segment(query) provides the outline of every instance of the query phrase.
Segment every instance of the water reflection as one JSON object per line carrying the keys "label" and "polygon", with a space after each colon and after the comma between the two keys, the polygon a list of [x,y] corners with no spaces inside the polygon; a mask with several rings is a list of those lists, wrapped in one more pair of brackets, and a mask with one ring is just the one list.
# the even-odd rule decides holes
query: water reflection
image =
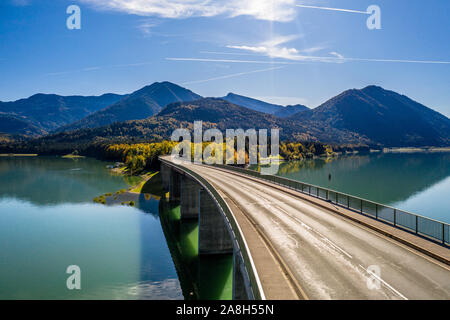
{"label": "water reflection", "polygon": [[[0,298],[5,299],[128,299],[159,298],[163,296],[168,299],[182,298],[179,282],[158,221],[155,217],[142,213],[139,209],[128,207],[109,207],[92,204],[69,204],[49,206],[36,206],[28,202],[16,199],[2,199],[0,203]],[[65,285],[68,276],[65,272],[66,267],[73,264],[80,266],[82,274],[82,290],[68,291]]]}
{"label": "water reflection", "polygon": [[88,158],[84,159],[65,159],[58,157],[0,157],[0,197],[12,197],[29,201],[37,205],[67,203],[77,203],[90,202],[95,196],[128,187],[136,182],[136,177],[126,177],[105,169],[106,163],[98,160]]}
{"label": "water reflection", "polygon": [[[296,180],[324,187],[328,187],[328,174],[333,175],[329,186],[335,190],[385,204],[395,205],[432,218],[449,220],[450,208],[440,192],[432,187],[438,185],[450,176],[450,153],[415,153],[411,154],[381,153],[382,154],[358,155],[346,156],[330,159],[317,159],[294,162],[287,162],[280,165],[279,175]],[[434,190],[421,197],[421,203],[414,202],[416,206],[407,205],[403,206],[407,200],[425,192],[427,190]],[[437,189],[445,189],[446,183]]]}
{"label": "water reflection", "polygon": [[[177,273],[159,221],[159,200],[155,197],[146,198],[146,194],[138,195],[137,207],[117,206],[105,206],[92,203],[93,196],[125,188],[129,186],[123,176],[111,174],[106,168],[106,163],[91,159],[75,160],[47,157],[43,158],[0,158],[0,299],[182,299],[183,295]],[[73,264],[80,266],[82,274],[82,289],[70,291],[66,288],[66,267]]]}

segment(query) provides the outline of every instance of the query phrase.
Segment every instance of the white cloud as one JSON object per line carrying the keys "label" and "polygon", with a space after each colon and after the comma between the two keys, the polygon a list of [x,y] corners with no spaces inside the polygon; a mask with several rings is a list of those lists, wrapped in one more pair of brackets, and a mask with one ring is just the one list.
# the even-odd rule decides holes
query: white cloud
{"label": "white cloud", "polygon": [[301,50],[301,52],[310,54],[316,52],[321,51],[325,49],[325,47],[319,46],[315,46],[317,47],[312,47],[304,49]]}
{"label": "white cloud", "polygon": [[283,46],[283,45],[301,37],[298,35],[290,35],[288,36],[276,36],[255,46],[243,45],[227,45],[228,48],[248,51],[265,55],[271,58],[277,58],[296,61],[308,61],[331,62],[336,62],[342,59],[338,53],[334,52],[332,53],[333,57],[325,57],[309,56],[308,54],[325,49],[322,47],[313,47],[300,50],[292,47]]}
{"label": "white cloud", "polygon": [[[286,44],[301,37],[301,35],[290,35],[286,36],[275,36],[270,39],[255,45],[242,44],[244,45],[228,45],[227,48],[249,52],[253,55],[257,55],[266,56],[272,59],[280,59],[289,61],[271,60],[249,60],[227,59],[193,58],[184,57],[182,58],[166,58],[167,60],[178,61],[205,62],[239,63],[256,64],[281,64],[286,65],[307,62],[337,63],[352,62],[373,62],[396,63],[434,64],[450,64],[450,61],[417,60],[403,59],[384,59],[362,58],[357,58],[345,57],[341,54],[335,51],[329,52],[329,56],[312,56],[311,53],[323,50],[325,47],[313,47],[300,50],[293,47],[286,46]],[[228,53],[214,52],[210,52],[213,54],[233,54],[232,52]]]}
{"label": "white cloud", "polygon": [[274,21],[285,22],[292,21],[296,16],[296,11],[295,0],[210,0],[81,0],[81,1],[95,6],[100,9],[114,10],[144,16],[158,16],[166,18],[210,17],[214,16],[223,15],[230,17],[245,16],[250,16],[256,19]]}
{"label": "white cloud", "polygon": [[329,53],[329,54],[334,56],[340,59],[344,59],[344,56],[334,51],[332,52]]}
{"label": "white cloud", "polygon": [[152,34],[152,29],[157,26],[157,23],[154,22],[149,20],[142,20],[137,27],[143,34],[148,36]]}

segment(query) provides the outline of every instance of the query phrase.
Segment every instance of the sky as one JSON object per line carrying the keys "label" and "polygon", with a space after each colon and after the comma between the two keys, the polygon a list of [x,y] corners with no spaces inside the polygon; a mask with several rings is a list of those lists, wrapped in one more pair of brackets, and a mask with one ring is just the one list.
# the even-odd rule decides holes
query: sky
{"label": "sky", "polygon": [[[97,95],[109,92],[118,93],[129,93],[157,81],[172,81],[201,95],[220,97],[232,92],[284,105],[301,103],[313,108],[347,89],[376,85],[401,93],[450,117],[450,22],[447,15],[450,10],[450,0],[440,0],[221,0],[1,0],[0,5],[0,101],[9,101],[27,97],[37,93],[54,93],[64,95]],[[78,5],[81,11],[81,29],[68,29],[66,22],[70,15],[66,11],[69,5]],[[367,20],[373,18],[366,10],[374,4],[380,8],[381,29],[368,29]]]}

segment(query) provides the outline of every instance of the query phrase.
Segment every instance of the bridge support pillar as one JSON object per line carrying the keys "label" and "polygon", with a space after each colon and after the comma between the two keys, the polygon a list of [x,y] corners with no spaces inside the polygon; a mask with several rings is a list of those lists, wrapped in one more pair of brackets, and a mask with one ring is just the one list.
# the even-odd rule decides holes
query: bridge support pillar
{"label": "bridge support pillar", "polygon": [[161,163],[160,167],[160,171],[163,189],[166,191],[169,191],[170,186],[170,182],[171,168],[163,163]]}
{"label": "bridge support pillar", "polygon": [[199,254],[219,254],[232,253],[233,249],[232,240],[221,213],[207,191],[200,189],[199,194]]}
{"label": "bridge support pillar", "polygon": [[199,203],[200,199],[199,198],[199,194],[201,187],[196,181],[185,176],[182,176],[181,181],[181,195],[180,211],[181,219],[197,219],[199,216]]}
{"label": "bridge support pillar", "polygon": [[169,200],[172,201],[176,201],[180,200],[181,188],[181,174],[172,169],[170,172],[170,176],[169,195]]}
{"label": "bridge support pillar", "polygon": [[232,296],[232,300],[249,300],[250,298],[247,292],[248,289],[243,274],[245,268],[241,259],[240,255],[235,251],[233,255],[233,273]]}

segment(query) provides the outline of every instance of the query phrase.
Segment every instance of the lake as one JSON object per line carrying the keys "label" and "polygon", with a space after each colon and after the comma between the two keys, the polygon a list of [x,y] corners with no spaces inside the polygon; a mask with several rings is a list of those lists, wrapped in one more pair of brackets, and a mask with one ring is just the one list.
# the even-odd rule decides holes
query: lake
{"label": "lake", "polygon": [[[181,221],[179,211],[179,203],[170,203],[155,196],[149,197],[139,196],[136,207],[120,206],[107,206],[93,203],[93,197],[126,188],[137,183],[140,179],[116,174],[106,168],[108,163],[92,159],[64,159],[57,157],[0,157],[0,299],[231,299],[233,255],[217,257],[198,257],[198,221]],[[343,156],[331,159],[319,159],[281,163],[279,174],[293,179],[328,187],[328,174],[332,175],[330,188],[396,207],[450,223],[450,153],[430,153],[398,154],[378,154]],[[72,264],[81,268],[81,290],[68,290],[66,286],[67,275],[66,270]]]}
{"label": "lake", "polygon": [[[149,200],[144,209],[122,206],[108,207],[92,202],[93,197],[128,187],[136,182],[136,178],[126,178],[106,170],[106,163],[92,159],[65,159],[53,157],[13,158],[1,157],[0,165],[0,299],[179,299],[183,298],[178,276],[159,221],[159,202],[153,198]],[[81,290],[68,290],[66,286],[68,265],[78,265],[81,270]]]}
{"label": "lake", "polygon": [[[63,159],[59,157],[0,157],[0,299],[219,299],[231,299],[232,257],[228,255],[215,259],[198,257],[198,227],[196,221],[180,221],[179,216],[179,204],[166,202],[156,197],[139,197],[135,207],[123,206],[107,206],[93,203],[93,198],[106,193],[128,188],[138,182],[139,178],[115,174],[106,168],[108,163],[92,159]],[[81,290],[67,290],[66,281],[69,276],[66,272],[69,265],[79,266],[81,271]],[[212,274],[213,265],[220,265],[219,272]]]}
{"label": "lake", "polygon": [[328,184],[328,175],[331,174],[330,188],[345,193],[395,207],[444,222],[450,223],[450,153],[437,152],[433,153],[375,153],[363,155],[349,155],[326,159],[315,159],[281,163],[278,175],[292,179],[327,188]]}

